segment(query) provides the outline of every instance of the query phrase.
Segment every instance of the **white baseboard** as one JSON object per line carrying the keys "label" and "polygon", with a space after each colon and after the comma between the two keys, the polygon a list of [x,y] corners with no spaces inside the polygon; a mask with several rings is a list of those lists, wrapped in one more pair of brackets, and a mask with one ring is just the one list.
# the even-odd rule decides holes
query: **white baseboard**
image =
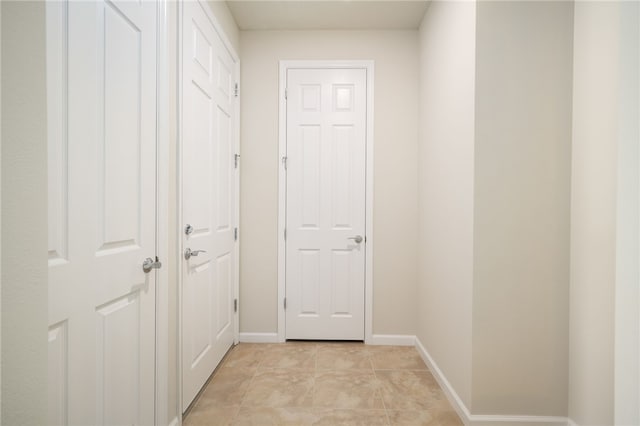
{"label": "white baseboard", "polygon": [[466,426],[539,426],[543,424],[546,426],[578,426],[569,419],[565,417],[545,416],[484,415],[473,415],[466,406],[441,370],[417,337],[415,339],[415,346],[427,366],[444,392],[451,405],[456,411]]}
{"label": "white baseboard", "polygon": [[407,346],[414,346],[416,338],[414,335],[377,335],[373,334],[371,340],[371,341],[366,343],[373,345],[384,345]]}
{"label": "white baseboard", "polygon": [[179,417],[175,417],[169,424],[168,426],[179,426],[180,422]]}
{"label": "white baseboard", "polygon": [[455,410],[466,425],[469,425],[471,415],[468,409],[435,362],[420,341],[416,336],[415,341],[415,346],[418,352],[427,366],[442,389],[450,403]]}
{"label": "white baseboard", "polygon": [[580,426],[577,423],[570,418],[568,418],[567,421],[567,425],[570,426]]}
{"label": "white baseboard", "polygon": [[239,341],[242,343],[277,343],[279,342],[277,333],[245,333],[241,332],[239,335]]}
{"label": "white baseboard", "polygon": [[521,416],[499,415],[471,415],[468,424],[472,426],[489,426],[493,425],[500,426],[567,426],[568,419],[566,417],[544,416]]}

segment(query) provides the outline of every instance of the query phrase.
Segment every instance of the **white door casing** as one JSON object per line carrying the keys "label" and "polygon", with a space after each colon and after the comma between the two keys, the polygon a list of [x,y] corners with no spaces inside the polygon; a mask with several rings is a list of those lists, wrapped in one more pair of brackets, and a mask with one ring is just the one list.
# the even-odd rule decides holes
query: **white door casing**
{"label": "white door casing", "polygon": [[[181,228],[182,253],[181,284],[182,409],[186,410],[235,340],[237,315],[234,311],[237,275],[237,191],[238,169],[237,152],[236,61],[217,32],[206,4],[194,1],[183,3],[182,34],[181,195],[182,199]],[[195,251],[204,250],[186,260],[184,254],[187,249]],[[186,232],[188,224],[192,230]]]}
{"label": "white door casing", "polygon": [[49,169],[49,424],[153,424],[155,391],[156,271],[142,272],[143,259],[156,256],[156,112],[157,3],[151,2],[96,1],[92,2],[52,2],[47,4],[47,30]]}
{"label": "white door casing", "polygon": [[285,324],[279,323],[280,339],[314,339],[365,340],[370,333],[370,309],[370,280],[366,261],[370,259],[369,231],[370,197],[369,165],[371,144],[368,121],[371,107],[368,95],[372,93],[368,74],[373,72],[372,63],[324,63],[308,62],[281,62],[281,82],[284,86],[285,105],[281,106],[281,151],[283,161],[281,173],[280,213],[282,237],[280,246],[279,281],[280,295],[286,297]]}

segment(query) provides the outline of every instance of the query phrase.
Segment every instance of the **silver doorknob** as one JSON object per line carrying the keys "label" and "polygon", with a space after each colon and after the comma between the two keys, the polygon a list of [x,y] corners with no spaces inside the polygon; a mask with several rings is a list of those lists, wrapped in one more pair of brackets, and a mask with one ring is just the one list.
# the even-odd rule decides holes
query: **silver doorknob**
{"label": "silver doorknob", "polygon": [[357,235],[353,237],[349,237],[347,238],[355,241],[355,243],[359,244],[363,242],[363,237],[361,235]]}
{"label": "silver doorknob", "polygon": [[206,253],[206,250],[192,250],[189,248],[187,248],[184,253],[184,256],[186,260],[188,260],[193,256],[197,256],[201,253]]}
{"label": "silver doorknob", "polygon": [[159,260],[157,256],[156,255],[155,261],[151,258],[147,258],[143,261],[142,268],[145,273],[149,273],[152,269],[159,269],[162,267],[162,263]]}

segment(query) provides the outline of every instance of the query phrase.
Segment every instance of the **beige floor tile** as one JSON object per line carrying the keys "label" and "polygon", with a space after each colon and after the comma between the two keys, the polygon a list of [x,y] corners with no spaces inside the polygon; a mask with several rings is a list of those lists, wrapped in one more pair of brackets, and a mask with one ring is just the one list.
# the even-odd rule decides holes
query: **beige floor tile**
{"label": "beige floor tile", "polygon": [[337,425],[344,426],[367,426],[388,425],[386,414],[384,410],[364,410],[342,409],[328,409],[319,413],[319,419],[312,424],[319,426],[333,426]]}
{"label": "beige floor tile", "polygon": [[436,414],[437,419],[438,419],[441,426],[463,426],[464,424],[456,412],[452,408],[451,410],[443,411]]}
{"label": "beige floor tile", "polygon": [[262,344],[240,343],[234,347],[226,357],[222,367],[258,367],[262,359],[264,352],[267,348],[267,345]]}
{"label": "beige floor tile", "polygon": [[309,343],[286,343],[288,344],[270,345],[265,349],[261,355],[262,359],[258,368],[264,369],[281,368],[290,368],[310,370],[315,370],[316,364],[317,345]]}
{"label": "beige floor tile", "polygon": [[339,345],[322,345],[318,347],[317,354],[317,363],[316,365],[318,370],[335,370],[358,369],[372,370],[372,366],[370,358],[370,352],[366,349],[364,345],[359,345],[347,344],[343,346]]}
{"label": "beige floor tile", "polygon": [[313,390],[313,405],[317,407],[346,408],[377,409],[384,409],[378,381],[372,372],[352,370],[348,371],[332,371],[318,372],[315,377],[315,382]]}
{"label": "beige floor tile", "polygon": [[270,369],[268,370],[260,370],[253,379],[247,391],[243,401],[243,406],[254,407],[311,407],[312,403],[312,389],[314,381],[313,372],[293,369]]}
{"label": "beige floor tile", "polygon": [[197,406],[205,401],[214,406],[239,406],[252,378],[255,375],[256,369],[246,368],[229,367],[219,369],[205,389],[200,397]]}
{"label": "beige floor tile", "polygon": [[406,411],[388,410],[387,412],[391,426],[463,426],[462,422],[455,411],[451,410],[436,410],[422,411]]}
{"label": "beige floor tile", "polygon": [[387,410],[390,425],[395,426],[438,426],[437,421],[432,414],[428,411]]}
{"label": "beige floor tile", "polygon": [[414,347],[400,346],[371,346],[371,359],[374,369],[409,370],[426,370],[427,368],[422,359]]}
{"label": "beige floor tile", "polygon": [[380,382],[382,395],[386,409],[409,410],[426,410],[441,403],[444,396],[430,372],[413,370],[409,371],[397,370],[383,370],[376,371],[376,375]]}
{"label": "beige floor tile", "polygon": [[237,414],[239,410],[240,406],[228,407],[224,407],[210,406],[206,408],[195,409],[198,407],[196,407],[190,412],[183,423],[183,426],[223,426],[230,425]]}
{"label": "beige floor tile", "polygon": [[310,408],[298,408],[250,407],[242,407],[232,424],[235,426],[242,426],[257,425],[261,426],[266,425],[312,425],[320,419],[316,409]]}
{"label": "beige floor tile", "polygon": [[461,426],[462,423],[415,349],[410,347],[369,346],[358,343],[341,343],[289,342],[285,344],[239,344],[229,353],[185,420],[185,426],[224,425],[401,425]]}

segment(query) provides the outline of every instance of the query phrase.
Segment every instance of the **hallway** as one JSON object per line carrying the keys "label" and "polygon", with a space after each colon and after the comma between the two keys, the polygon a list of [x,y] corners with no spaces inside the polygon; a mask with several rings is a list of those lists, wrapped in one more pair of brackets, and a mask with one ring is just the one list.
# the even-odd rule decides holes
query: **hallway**
{"label": "hallway", "polygon": [[241,343],[231,350],[185,418],[184,426],[217,425],[313,424],[318,425],[410,425],[451,426],[463,425],[414,347],[399,346],[372,346],[359,343],[309,342],[289,342],[282,344],[255,344]]}

